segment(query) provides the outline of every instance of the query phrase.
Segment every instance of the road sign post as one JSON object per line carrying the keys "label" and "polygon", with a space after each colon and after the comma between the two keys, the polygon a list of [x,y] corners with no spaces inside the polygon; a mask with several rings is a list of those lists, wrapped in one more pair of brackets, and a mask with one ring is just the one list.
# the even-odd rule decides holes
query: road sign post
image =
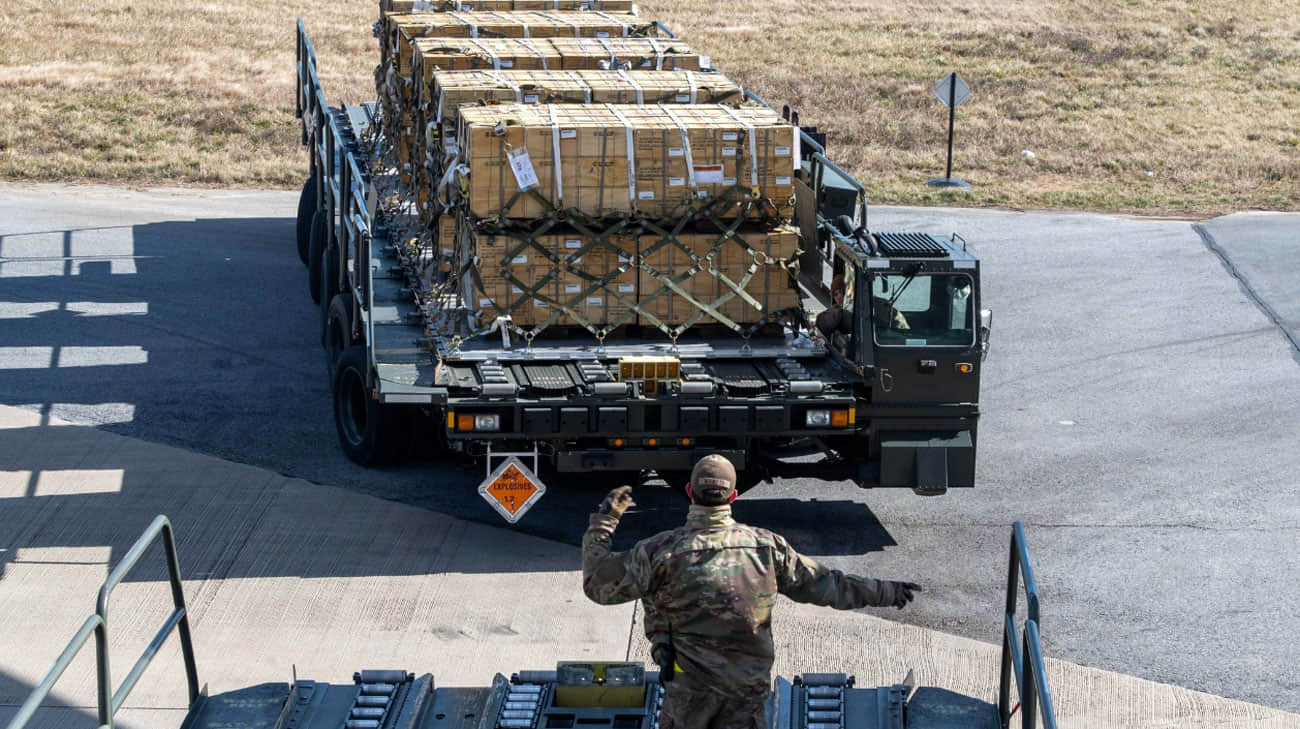
{"label": "road sign post", "polygon": [[944,77],[935,87],[935,93],[939,100],[949,108],[949,114],[946,173],[944,177],[932,179],[926,182],[926,186],[939,187],[949,187],[966,189],[971,187],[970,183],[952,177],[952,156],[955,121],[955,109],[970,96],[970,87],[957,73],[953,72]]}

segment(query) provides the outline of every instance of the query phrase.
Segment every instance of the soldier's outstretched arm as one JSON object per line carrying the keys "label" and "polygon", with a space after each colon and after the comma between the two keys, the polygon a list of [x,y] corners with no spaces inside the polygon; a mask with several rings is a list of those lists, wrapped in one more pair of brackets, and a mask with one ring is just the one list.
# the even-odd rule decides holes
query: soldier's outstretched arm
{"label": "soldier's outstretched arm", "polygon": [[644,558],[637,549],[626,552],[612,552],[612,536],[623,513],[632,505],[631,488],[626,486],[611,491],[595,513],[590,514],[588,527],[583,538],[583,592],[592,600],[600,604],[617,604],[642,597],[646,567]]}
{"label": "soldier's outstretched arm", "polygon": [[778,534],[777,538],[778,584],[781,593],[796,601],[842,609],[851,609],[868,606],[893,606],[901,608],[913,599],[913,592],[921,591],[920,586],[912,583],[885,581],[851,575],[824,566],[812,559],[800,554]]}

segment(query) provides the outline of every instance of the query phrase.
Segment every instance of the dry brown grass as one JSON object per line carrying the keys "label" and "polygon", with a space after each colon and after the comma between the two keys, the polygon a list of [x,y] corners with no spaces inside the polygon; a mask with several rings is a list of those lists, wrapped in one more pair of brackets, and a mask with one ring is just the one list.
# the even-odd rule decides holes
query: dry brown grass
{"label": "dry brown grass", "polygon": [[[1300,25],[1293,0],[1210,0],[1073,2],[961,0],[903,3],[874,0],[739,0],[706,3],[643,1],[642,14],[659,17],[734,78],[773,103],[799,107],[803,121],[829,131],[832,155],[867,183],[874,202],[968,204],[1200,215],[1245,208],[1300,210]],[[377,2],[287,4],[252,0],[181,2],[174,0],[6,0],[0,14],[0,177],[11,179],[85,179],[177,183],[294,186],[306,169],[292,117],[293,19],[302,13],[317,47],[325,89],[332,98],[369,99],[377,47],[369,31]],[[946,114],[929,89],[950,69],[969,80],[975,93],[958,114],[955,174],[976,184],[969,194],[936,191],[921,184],[943,172]]]}

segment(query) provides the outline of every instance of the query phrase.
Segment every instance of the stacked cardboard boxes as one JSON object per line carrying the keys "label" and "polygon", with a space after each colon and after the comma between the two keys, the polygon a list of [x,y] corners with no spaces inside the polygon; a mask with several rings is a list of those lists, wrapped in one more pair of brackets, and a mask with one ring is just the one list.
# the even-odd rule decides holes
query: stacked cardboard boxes
{"label": "stacked cardboard boxes", "polygon": [[[702,198],[767,199],[787,218],[792,210],[793,177],[799,153],[794,128],[765,106],[733,108],[723,105],[646,106],[586,105],[514,105],[460,107],[457,145],[462,171],[465,203],[473,217],[538,218],[558,208],[593,217],[623,214],[660,219],[680,218]],[[746,215],[757,218],[766,213],[762,208],[751,207]],[[527,187],[537,194],[520,194]]]}
{"label": "stacked cardboard boxes", "polygon": [[[441,174],[445,142],[455,142],[455,114],[459,105],[509,100],[527,103],[552,102],[636,102],[639,96],[644,103],[738,102],[743,92],[733,83],[716,73],[698,73],[700,57],[684,45],[652,39],[567,39],[523,40],[519,39],[465,40],[422,39],[415,44],[414,64],[415,94],[413,103],[403,104],[408,116],[394,133],[404,154],[399,159],[416,171],[416,188],[438,180]],[[598,71],[602,65],[645,70]],[[480,73],[461,74],[461,69],[483,69]],[[445,80],[435,89],[435,78]]]}
{"label": "stacked cardboard boxes", "polygon": [[399,76],[410,79],[414,40],[426,37],[449,38],[516,38],[520,39],[573,38],[596,38],[600,39],[655,36],[658,28],[629,13],[538,11],[506,11],[454,12],[391,15],[387,21],[386,40],[388,53]]}
{"label": "stacked cardboard boxes", "polygon": [[401,158],[426,208],[434,247],[481,326],[503,317],[524,334],[560,327],[582,328],[602,336],[626,324],[653,326],[673,335],[687,325],[716,322],[735,330],[766,320],[774,312],[800,305],[790,277],[800,247],[798,230],[788,225],[793,208],[793,183],[800,156],[798,130],[767,107],[746,105],[739,85],[709,70],[707,60],[611,0],[503,0],[459,1],[385,0],[382,30],[386,70],[378,82]]}

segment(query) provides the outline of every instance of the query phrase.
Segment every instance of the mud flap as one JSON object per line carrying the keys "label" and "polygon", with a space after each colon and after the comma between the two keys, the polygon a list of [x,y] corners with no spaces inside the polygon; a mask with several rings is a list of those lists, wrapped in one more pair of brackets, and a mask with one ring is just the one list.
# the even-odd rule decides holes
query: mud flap
{"label": "mud flap", "polygon": [[909,486],[917,493],[923,495],[937,495],[945,493],[949,487],[972,486],[974,479],[974,447],[970,431],[946,432],[948,433],[894,431],[881,433],[881,486]]}
{"label": "mud flap", "polygon": [[918,495],[940,495],[946,492],[948,487],[948,475],[947,448],[928,447],[915,449],[915,469],[916,479],[913,489]]}

